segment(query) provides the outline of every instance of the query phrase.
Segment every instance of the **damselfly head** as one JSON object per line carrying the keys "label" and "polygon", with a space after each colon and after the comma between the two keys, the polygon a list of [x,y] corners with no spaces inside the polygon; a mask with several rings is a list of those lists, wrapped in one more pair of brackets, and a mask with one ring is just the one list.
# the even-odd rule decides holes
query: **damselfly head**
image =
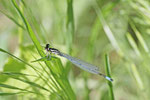
{"label": "damselfly head", "polygon": [[46,44],[45,49],[48,50],[50,45],[48,44]]}

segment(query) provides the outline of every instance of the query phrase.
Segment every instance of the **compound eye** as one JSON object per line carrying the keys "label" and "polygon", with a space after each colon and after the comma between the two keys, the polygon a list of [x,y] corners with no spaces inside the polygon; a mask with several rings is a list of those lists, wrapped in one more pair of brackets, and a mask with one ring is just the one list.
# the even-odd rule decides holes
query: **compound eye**
{"label": "compound eye", "polygon": [[47,43],[45,49],[48,49],[50,45],[48,44]]}

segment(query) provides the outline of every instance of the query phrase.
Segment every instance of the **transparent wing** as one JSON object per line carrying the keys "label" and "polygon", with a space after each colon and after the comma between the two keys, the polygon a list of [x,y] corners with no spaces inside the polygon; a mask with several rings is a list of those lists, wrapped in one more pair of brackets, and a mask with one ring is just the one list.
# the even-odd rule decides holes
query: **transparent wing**
{"label": "transparent wing", "polygon": [[68,55],[63,53],[60,53],[60,56],[64,57],[74,64],[82,69],[94,74],[99,74],[99,68],[98,67],[93,65],[81,60]]}
{"label": "transparent wing", "polygon": [[73,57],[69,55],[59,52],[59,56],[61,56],[67,59],[75,65],[79,67],[84,70],[94,74],[97,74],[104,77],[106,79],[110,81],[112,81],[114,80],[109,77],[99,72],[99,68],[98,67],[88,63],[79,59]]}

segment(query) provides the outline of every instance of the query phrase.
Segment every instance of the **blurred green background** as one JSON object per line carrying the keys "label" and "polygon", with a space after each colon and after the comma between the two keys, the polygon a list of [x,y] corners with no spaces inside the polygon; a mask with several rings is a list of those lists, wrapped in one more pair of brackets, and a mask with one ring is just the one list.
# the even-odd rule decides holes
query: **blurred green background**
{"label": "blurred green background", "polygon": [[[106,79],[97,75],[91,74],[80,69],[63,58],[59,57],[50,61],[31,63],[31,61],[43,57],[45,52],[44,47],[46,43],[50,43],[51,46],[58,49],[63,52],[88,62],[94,65],[99,66],[102,73],[105,73],[105,54],[108,53],[110,61],[111,77],[114,79],[113,84],[114,99],[117,100],[150,100],[150,94],[149,81],[150,73],[150,54],[149,50],[150,44],[150,28],[149,30],[150,22],[150,0],[0,0],[0,52],[0,100],[74,100],[113,100],[110,96],[109,89]],[[15,59],[12,55],[19,58]]]}

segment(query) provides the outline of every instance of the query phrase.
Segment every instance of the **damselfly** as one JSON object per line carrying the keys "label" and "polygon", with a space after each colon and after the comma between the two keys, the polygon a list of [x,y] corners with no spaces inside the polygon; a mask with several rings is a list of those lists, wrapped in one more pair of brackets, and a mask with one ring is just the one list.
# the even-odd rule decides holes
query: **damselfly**
{"label": "damselfly", "polygon": [[57,49],[48,47],[51,45],[47,44],[46,43],[45,49],[46,51],[57,55],[63,57],[67,59],[75,65],[79,67],[84,70],[94,74],[97,74],[104,77],[106,79],[110,81],[113,81],[113,79],[99,72],[99,68],[98,67],[88,63],[79,59],[73,57],[64,53],[61,52]]}

